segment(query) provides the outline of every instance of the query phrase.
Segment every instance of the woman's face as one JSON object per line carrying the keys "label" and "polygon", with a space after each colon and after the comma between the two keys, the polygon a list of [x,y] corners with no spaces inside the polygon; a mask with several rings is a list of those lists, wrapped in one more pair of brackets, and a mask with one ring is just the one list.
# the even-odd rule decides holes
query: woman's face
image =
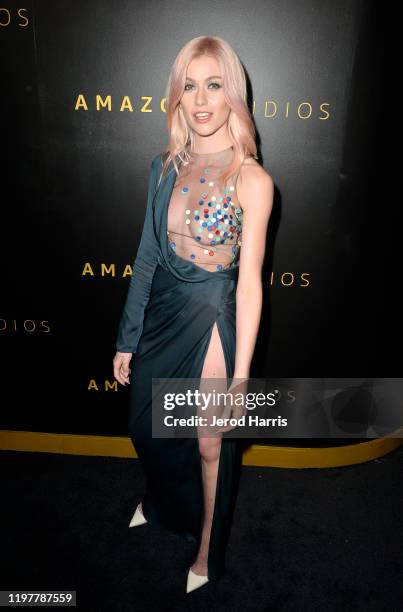
{"label": "woman's face", "polygon": [[[223,85],[223,80],[218,62],[214,57],[208,56],[202,56],[193,60],[189,63],[186,76],[185,89],[180,102],[182,110],[188,125],[192,130],[201,136],[209,136],[215,133],[221,128],[226,125],[231,110],[226,101],[224,96]],[[196,113],[209,113],[207,120],[197,118]]]}

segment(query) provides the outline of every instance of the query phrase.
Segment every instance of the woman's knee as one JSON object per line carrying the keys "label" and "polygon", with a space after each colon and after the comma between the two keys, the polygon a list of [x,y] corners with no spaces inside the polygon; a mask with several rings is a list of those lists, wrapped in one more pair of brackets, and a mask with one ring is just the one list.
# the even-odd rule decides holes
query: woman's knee
{"label": "woman's knee", "polygon": [[221,438],[217,438],[201,437],[198,442],[199,442],[199,451],[202,458],[206,461],[214,461],[218,459],[220,454],[221,442]]}

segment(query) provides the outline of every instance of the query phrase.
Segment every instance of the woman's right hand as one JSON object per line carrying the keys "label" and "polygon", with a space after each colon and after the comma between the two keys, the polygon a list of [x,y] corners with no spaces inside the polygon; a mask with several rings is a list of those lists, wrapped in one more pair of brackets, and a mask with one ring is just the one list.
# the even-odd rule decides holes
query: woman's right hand
{"label": "woman's right hand", "polygon": [[132,357],[132,353],[116,352],[113,362],[114,376],[116,380],[124,386],[127,384],[130,384],[129,377],[131,370],[129,367],[130,362]]}

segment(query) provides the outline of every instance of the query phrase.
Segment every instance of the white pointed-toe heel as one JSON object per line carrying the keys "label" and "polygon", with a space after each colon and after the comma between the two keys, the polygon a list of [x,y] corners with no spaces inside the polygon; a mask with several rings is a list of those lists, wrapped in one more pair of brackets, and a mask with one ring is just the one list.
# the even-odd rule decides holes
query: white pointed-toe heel
{"label": "white pointed-toe heel", "polygon": [[141,503],[139,503],[133,516],[130,522],[129,527],[133,527],[138,526],[142,524],[147,523],[147,521],[142,513],[139,508],[140,504]]}
{"label": "white pointed-toe heel", "polygon": [[209,580],[207,574],[206,576],[202,575],[198,575],[193,572],[191,568],[189,568],[187,579],[187,583],[186,592],[188,593],[202,586],[208,582]]}

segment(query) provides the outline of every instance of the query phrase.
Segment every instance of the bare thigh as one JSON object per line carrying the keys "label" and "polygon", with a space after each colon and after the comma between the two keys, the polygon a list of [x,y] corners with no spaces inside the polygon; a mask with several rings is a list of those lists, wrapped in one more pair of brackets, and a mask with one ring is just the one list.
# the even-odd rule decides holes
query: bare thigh
{"label": "bare thigh", "polygon": [[[212,329],[211,337],[203,366],[199,390],[204,393],[221,392],[226,392],[226,369],[225,358],[221,340],[216,321]],[[202,435],[203,428],[200,428],[199,443],[199,449],[201,454],[205,459],[210,460],[217,458],[220,450],[222,433],[211,438],[211,430],[208,430],[208,435]],[[203,410],[198,410],[198,414],[206,418],[211,422],[212,416],[216,414],[220,416],[215,405],[211,409]],[[216,381],[209,379],[220,379]]]}

